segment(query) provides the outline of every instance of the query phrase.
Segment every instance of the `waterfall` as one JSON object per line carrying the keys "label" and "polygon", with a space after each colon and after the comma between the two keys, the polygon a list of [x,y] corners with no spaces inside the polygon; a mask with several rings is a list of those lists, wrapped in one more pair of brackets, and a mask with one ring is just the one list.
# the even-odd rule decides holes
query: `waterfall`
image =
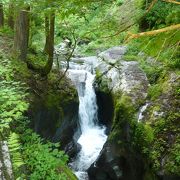
{"label": "waterfall", "polygon": [[149,105],[149,103],[147,103],[141,107],[138,115],[138,122],[142,121],[142,120],[144,117],[143,113],[144,113]]}
{"label": "waterfall", "polygon": [[[77,155],[75,159],[70,165],[79,179],[80,180],[86,180],[88,179],[87,170],[90,166],[97,158],[99,154],[102,149],[107,137],[105,133],[105,127],[100,127],[98,124],[98,119],[97,112],[98,108],[96,102],[96,95],[93,86],[93,84],[95,77],[90,71],[91,68],[87,67],[87,68],[78,64],[76,65],[73,64],[68,71],[68,75],[75,85],[78,91],[80,105],[79,103],[79,116],[80,126],[82,134],[78,140],[78,143],[82,146],[81,150]],[[83,70],[86,69],[88,70]]]}

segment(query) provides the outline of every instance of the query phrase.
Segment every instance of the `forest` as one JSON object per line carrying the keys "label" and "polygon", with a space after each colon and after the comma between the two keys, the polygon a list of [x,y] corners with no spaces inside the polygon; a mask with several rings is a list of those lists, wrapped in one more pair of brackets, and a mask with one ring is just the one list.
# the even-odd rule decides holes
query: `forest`
{"label": "forest", "polygon": [[180,175],[180,70],[180,0],[174,0],[28,0],[0,0],[0,180],[149,180],[180,180]]}

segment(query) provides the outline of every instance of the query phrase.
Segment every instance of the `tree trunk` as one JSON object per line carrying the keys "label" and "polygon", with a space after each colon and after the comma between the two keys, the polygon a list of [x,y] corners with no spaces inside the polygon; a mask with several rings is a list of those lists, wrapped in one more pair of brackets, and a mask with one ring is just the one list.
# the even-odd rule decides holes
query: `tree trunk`
{"label": "tree trunk", "polygon": [[45,39],[46,37],[44,49],[44,53],[48,54],[49,44],[49,37],[50,31],[49,33],[50,29],[49,30],[50,26],[49,28],[50,21],[49,23],[50,20],[48,16],[49,15],[45,15],[45,37],[46,35]]}
{"label": "tree trunk", "polygon": [[7,141],[4,141],[0,139],[0,179],[3,180],[14,180],[12,165],[10,155]]}
{"label": "tree trunk", "polygon": [[49,25],[48,32],[50,33],[46,34],[46,42],[48,42],[48,44],[46,48],[47,48],[46,51],[46,52],[48,55],[48,60],[43,70],[42,75],[45,76],[51,71],[53,63],[53,59],[54,45],[54,37],[55,21],[55,14],[53,11],[50,15],[49,20]]}
{"label": "tree trunk", "polygon": [[9,8],[8,21],[8,25],[13,31],[14,27],[14,4],[11,2],[10,1]]}
{"label": "tree trunk", "polygon": [[4,4],[0,3],[0,27],[3,27],[4,25],[4,18],[3,5]]}
{"label": "tree trunk", "polygon": [[16,19],[15,30],[14,44],[14,48],[15,52],[19,53],[19,58],[24,61],[26,61],[27,55],[28,44],[29,34],[29,24],[28,11],[26,10],[21,10],[18,14]]}

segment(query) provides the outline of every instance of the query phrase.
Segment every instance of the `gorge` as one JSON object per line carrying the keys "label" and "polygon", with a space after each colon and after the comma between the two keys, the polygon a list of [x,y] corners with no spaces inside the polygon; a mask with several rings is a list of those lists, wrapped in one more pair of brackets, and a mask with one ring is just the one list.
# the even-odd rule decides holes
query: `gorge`
{"label": "gorge", "polygon": [[[78,138],[76,138],[76,143],[80,144],[81,148],[78,154],[73,157],[70,163],[70,167],[74,170],[78,178],[82,180],[85,179],[89,179],[88,177],[87,170],[90,175],[90,179],[119,179],[122,175],[119,164],[114,164],[114,162],[118,158],[111,149],[111,154],[107,155],[107,158],[111,158],[110,164],[107,170],[102,170],[103,165],[102,164],[99,170],[101,173],[94,172],[97,176],[92,175],[92,171],[97,171],[98,161],[97,162],[97,166],[95,162],[100,154],[100,159],[103,152],[107,147],[103,147],[107,139],[107,135],[113,133],[110,131],[112,124],[112,120],[114,112],[113,106],[112,93],[110,89],[114,88],[113,92],[115,93],[120,90],[126,93],[130,93],[135,87],[139,87],[136,91],[136,96],[131,99],[135,102],[138,95],[141,96],[142,99],[146,97],[146,91],[148,84],[147,78],[139,68],[135,62],[126,62],[122,60],[124,55],[126,51],[126,47],[114,47],[104,52],[100,53],[99,57],[94,56],[88,57],[73,57],[69,63],[69,68],[67,72],[67,76],[71,79],[76,88],[78,92],[79,98],[79,128],[78,130],[80,133]],[[96,73],[100,71],[104,75],[100,78],[105,80],[107,88],[104,97],[100,99],[99,96],[102,96],[104,90],[100,87],[102,82],[100,83]],[[56,51],[63,55],[65,49],[60,47],[60,45],[58,45],[59,50],[56,49]],[[107,112],[104,112],[106,104],[111,104],[112,108],[108,106]],[[66,66],[66,62],[60,62],[63,64],[61,66],[65,68]],[[106,161],[109,161],[110,159],[108,159],[103,162],[105,166]],[[105,115],[109,116],[108,120],[106,119]],[[100,100],[98,102],[95,94]],[[110,62],[113,63],[115,64],[111,66]],[[97,102],[100,105],[97,108]],[[104,101],[104,105],[103,105],[101,101]],[[97,110],[101,108],[101,112]],[[94,93],[96,88],[96,94]],[[107,132],[107,127],[109,129]],[[111,172],[111,175],[108,173]]]}
{"label": "gorge", "polygon": [[39,1],[31,0],[26,1],[20,0],[0,0],[0,180],[123,180],[180,180],[180,174],[180,87],[180,60],[179,56],[180,32],[180,12],[178,0],[63,0],[43,0]]}

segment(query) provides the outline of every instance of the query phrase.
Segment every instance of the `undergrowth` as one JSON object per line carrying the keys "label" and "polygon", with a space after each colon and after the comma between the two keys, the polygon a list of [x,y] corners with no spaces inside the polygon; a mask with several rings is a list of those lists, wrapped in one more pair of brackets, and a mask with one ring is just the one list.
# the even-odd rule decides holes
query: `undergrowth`
{"label": "undergrowth", "polygon": [[[1,54],[0,61],[1,59],[0,68],[0,121],[0,141],[6,140],[8,143],[10,153],[13,167],[13,171],[15,179],[29,179],[33,180],[46,179],[52,180],[63,179],[61,180],[71,179],[72,180],[76,178],[72,173],[67,166],[67,162],[68,158],[64,153],[64,152],[59,150],[59,143],[54,144],[46,141],[41,138],[29,128],[29,121],[25,114],[29,107],[28,98],[30,96],[29,92],[29,88],[26,83],[21,82],[24,79],[19,80],[15,80],[14,77],[17,77],[17,73],[20,73],[24,70],[20,68],[28,69],[26,66],[20,66],[14,67],[14,63],[7,57]],[[29,76],[28,72],[24,74]]]}

